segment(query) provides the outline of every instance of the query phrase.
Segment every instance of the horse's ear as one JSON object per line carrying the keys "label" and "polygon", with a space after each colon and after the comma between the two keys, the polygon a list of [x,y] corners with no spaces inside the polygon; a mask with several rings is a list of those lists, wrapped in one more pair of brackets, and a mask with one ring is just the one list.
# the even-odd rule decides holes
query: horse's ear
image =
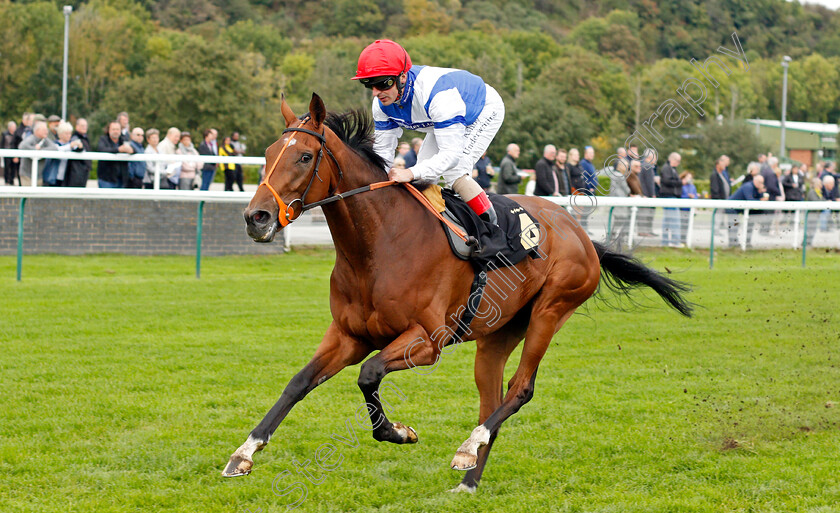
{"label": "horse's ear", "polygon": [[285,99],[285,95],[283,93],[281,104],[281,111],[285,120],[285,123],[287,128],[292,124],[297,121],[297,116],[293,112],[287,103]]}
{"label": "horse's ear", "polygon": [[319,126],[324,122],[326,115],[326,109],[324,104],[321,98],[315,93],[313,93],[309,108],[310,114],[311,119],[315,122],[317,128]]}

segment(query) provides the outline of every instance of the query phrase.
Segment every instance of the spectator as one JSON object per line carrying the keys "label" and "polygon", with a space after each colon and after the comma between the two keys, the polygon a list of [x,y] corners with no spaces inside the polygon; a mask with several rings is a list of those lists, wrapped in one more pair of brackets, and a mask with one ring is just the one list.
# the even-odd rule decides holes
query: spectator
{"label": "spectator", "polygon": [[622,146],[622,147],[617,148],[616,153],[617,156],[622,160],[629,166],[630,160],[632,160],[628,157],[626,149]]}
{"label": "spectator", "polygon": [[[186,161],[181,163],[181,171],[178,186],[179,190],[192,190],[196,174],[202,163],[195,161]],[[193,155],[197,156],[198,152],[192,142],[190,132],[182,132],[181,139],[176,152],[180,155]]]}
{"label": "spectator", "polygon": [[715,167],[710,179],[710,191],[711,199],[727,199],[731,193],[731,181],[726,166],[728,159],[725,155],[721,155],[715,162]]}
{"label": "spectator", "polygon": [[[64,186],[73,187],[86,187],[92,166],[91,160],[69,160],[65,175]],[[76,120],[75,130],[71,138],[71,142],[78,140],[81,146],[79,151],[87,152],[91,151],[91,146],[87,134],[88,128],[88,124],[85,118],[80,118]]]}
{"label": "spectator", "polygon": [[[160,179],[160,189],[174,189],[178,187],[181,164],[179,161],[167,161],[162,163],[163,173]],[[167,131],[165,138],[158,144],[157,151],[159,155],[174,155],[177,151],[177,146],[180,141],[181,131],[175,127],[170,127]]]}
{"label": "spectator", "polygon": [[[26,112],[22,115],[22,119],[15,132],[15,137],[12,144],[15,149],[18,149],[22,141],[27,137],[32,134],[32,126],[34,122],[34,113]],[[21,163],[19,159],[18,163],[19,167]]]}
{"label": "spectator", "polygon": [[[728,157],[722,154],[715,162],[715,167],[710,177],[710,195],[711,199],[724,200],[728,199],[731,194],[732,188],[732,183],[727,170]],[[729,219],[729,215],[723,219],[724,226],[735,224],[736,219]],[[737,242],[730,241],[730,247],[734,246]]]}
{"label": "spectator", "polygon": [[558,193],[562,196],[568,196],[572,194],[571,184],[568,161],[568,155],[565,149],[559,149],[558,148],[553,170],[558,179]]}
{"label": "spectator", "polygon": [[579,149],[573,148],[569,150],[567,168],[569,175],[571,193],[574,194],[578,192],[583,193],[588,190],[586,186],[583,169],[580,165],[580,158]]}
{"label": "spectator", "polygon": [[771,201],[777,201],[782,196],[777,171],[779,167],[778,159],[775,157],[769,157],[765,163],[761,168],[760,173],[764,180],[765,187],[769,195]]}
{"label": "spectator", "polygon": [[782,184],[785,201],[802,201],[804,195],[803,190],[805,177],[805,173],[798,167],[794,166],[790,170],[786,170],[782,178]]}
{"label": "spectator", "polygon": [[[133,161],[128,163],[128,179],[127,188],[138,189],[143,188],[144,179],[147,172],[147,161]],[[144,138],[144,131],[141,127],[136,127],[131,130],[129,144],[131,145],[134,154],[144,154],[145,150],[143,146]]]}
{"label": "spectator", "polygon": [[411,149],[411,144],[408,142],[401,142],[398,146],[397,150],[398,152],[398,156],[402,157],[404,162],[405,162],[407,154],[410,153]]}
{"label": "spectator", "polygon": [[518,145],[514,143],[510,143],[506,149],[506,154],[500,162],[496,189],[498,194],[516,194],[518,191],[518,185],[521,181],[521,177],[519,174],[519,169],[516,165],[516,161],[520,154],[520,149]]}
{"label": "spectator", "polygon": [[[840,195],[836,186],[836,181],[833,175],[827,174],[822,178],[822,197],[823,201],[836,201],[840,200]],[[823,231],[829,231],[829,223],[831,220],[832,210],[826,209],[820,214],[820,229]],[[836,226],[832,226],[831,230],[834,230]]]}
{"label": "spectator", "polygon": [[535,196],[560,196],[560,190],[559,181],[554,166],[554,160],[557,155],[557,148],[553,145],[549,144],[544,147],[543,157],[535,164],[535,170],[536,186],[534,192]]}
{"label": "spectator", "polygon": [[[822,180],[818,177],[813,177],[810,182],[810,186],[806,198],[807,201],[823,201],[822,190],[823,185]],[[806,246],[813,246],[813,239],[818,227],[818,216],[812,212],[808,217],[807,221]],[[821,167],[822,162],[817,165]]]}
{"label": "spectator", "polygon": [[751,162],[747,167],[746,173],[737,180],[733,182],[733,186],[734,185],[741,182],[746,183],[752,182],[755,176],[760,175],[761,164],[758,162]]}
{"label": "spectator", "polygon": [[[60,161],[57,159],[46,159],[42,161],[43,165],[41,173],[43,184],[47,186],[55,186]],[[58,141],[57,132],[57,127],[61,122],[61,118],[56,115],[51,115],[47,118],[48,134],[48,138],[55,143]]]}
{"label": "spectator", "polygon": [[54,143],[58,140],[57,135],[57,130],[58,126],[62,120],[58,115],[53,114],[47,118],[49,131],[48,136]]}
{"label": "spectator", "polygon": [[838,177],[837,170],[837,166],[836,162],[828,162],[825,167],[822,178],[826,175],[830,175],[834,177],[835,177],[835,181]]}
{"label": "spectator", "polygon": [[[769,200],[769,195],[766,190],[764,183],[764,177],[759,173],[754,176],[753,181],[744,183],[737,191],[730,196],[729,200],[758,201],[765,201]],[[729,226],[729,235],[730,247],[737,245],[737,232],[739,224],[736,221],[738,216],[733,215],[729,216],[732,221]],[[746,246],[751,247],[752,224],[746,230]],[[737,210],[727,210],[728,214],[735,214]]]}
{"label": "spectator", "polygon": [[[56,130],[58,138],[56,142],[58,151],[82,151],[82,144],[79,140],[72,141],[73,127],[69,122],[61,121]],[[57,162],[55,179],[51,185],[58,186],[63,186],[65,178],[67,174],[69,159],[59,159]]]}
{"label": "spectator", "polygon": [[[611,174],[610,187],[608,195],[612,197],[628,197],[633,196],[630,187],[627,182],[628,177],[630,173],[638,176],[642,170],[641,160],[631,160],[629,172],[627,175],[620,173],[615,173]],[[612,220],[613,219],[608,236],[609,239],[615,238],[620,248],[625,245],[627,236],[627,230],[629,229],[630,211],[630,207],[614,207]]]}
{"label": "spectator", "polygon": [[[693,182],[693,174],[689,171],[684,171],[679,175],[682,185],[682,189],[681,198],[686,199],[697,199],[699,196],[695,185]],[[688,224],[691,213],[691,209],[687,207],[683,207],[680,209],[681,219],[681,243],[686,245],[688,232]]]}
{"label": "spectator", "polygon": [[[245,156],[246,146],[242,141],[238,132],[233,132],[231,136],[231,145],[235,152],[235,156],[240,157]],[[242,165],[237,163],[235,167],[236,176],[243,176],[243,170]]]}
{"label": "spectator", "polygon": [[127,141],[131,140],[131,131],[129,123],[129,117],[128,113],[123,111],[118,114],[116,119],[120,126],[120,132],[123,137],[123,140]]}
{"label": "spectator", "polygon": [[598,187],[597,173],[593,163],[594,155],[594,148],[591,146],[586,146],[584,152],[584,158],[581,160],[580,165],[584,173],[584,180],[586,189],[594,196]]}
{"label": "spectator", "polygon": [[[218,151],[216,145],[216,130],[212,129],[206,129],[203,134],[204,140],[199,146],[198,151],[200,155],[213,156],[218,155]],[[213,181],[216,170],[216,163],[204,163],[202,170],[202,177],[200,190],[204,191],[209,190],[210,185]]]}
{"label": "spectator", "polygon": [[768,157],[767,155],[762,153],[758,155],[758,161],[760,172],[764,172],[765,168],[769,170],[770,168],[768,161]]}
{"label": "spectator", "polygon": [[[225,191],[233,191],[233,184],[236,183],[240,191],[244,192],[243,179],[241,172],[237,173],[235,165],[230,163],[221,163],[220,166],[223,169],[225,177]],[[222,144],[219,147],[219,156],[235,156],[235,152],[233,149],[231,142],[231,137],[225,137]]]}
{"label": "spectator", "polygon": [[423,143],[423,138],[416,137],[411,140],[411,150],[408,155],[406,161],[407,167],[412,167],[416,164],[417,160],[417,156],[419,153]]}
{"label": "spectator", "polygon": [[[19,158],[5,157],[0,163],[0,167],[3,167],[4,175],[4,180],[6,185],[13,185],[17,176],[19,165]],[[18,125],[13,121],[8,121],[6,130],[0,134],[0,149],[18,149],[14,144],[15,134]]]}
{"label": "spectator", "polygon": [[[158,183],[164,175],[164,167],[162,162],[156,161],[146,161],[146,170],[143,179],[143,188],[148,189],[153,189],[156,183]],[[144,151],[145,154],[158,154],[158,148],[160,141],[160,131],[155,128],[151,128],[146,131],[146,139],[147,145]]]}
{"label": "spectator", "polygon": [[814,176],[820,178],[823,173],[825,167],[825,163],[824,161],[820,161],[816,163],[814,171]]}
{"label": "spectator", "polygon": [[475,180],[482,188],[486,192],[490,192],[491,180],[495,173],[490,159],[485,152],[482,156],[476,163],[472,173],[472,175]]}
{"label": "spectator", "polygon": [[[668,161],[662,168],[660,174],[660,197],[665,198],[679,198],[682,193],[682,184],[677,169],[681,161],[681,157],[677,152],[673,152],[668,156]],[[681,243],[680,220],[679,210],[673,207],[663,208],[662,244],[666,246],[677,246]]]}
{"label": "spectator", "polygon": [[[26,150],[37,150],[56,151],[58,147],[48,137],[48,129],[45,121],[35,121],[32,128],[32,133],[23,140],[19,145],[19,149]],[[21,186],[37,185],[32,183],[32,159],[24,158],[21,163],[19,179]]]}
{"label": "spectator", "polygon": [[[656,154],[650,151],[641,161],[642,168],[639,176],[639,180],[643,197],[652,198],[656,197],[656,168],[655,164]],[[653,232],[653,221],[655,213],[655,208],[650,207],[639,208],[637,214],[639,235],[643,237],[655,237],[658,235]],[[621,175],[627,175],[623,171]]]}
{"label": "spectator", "polygon": [[[98,184],[100,188],[123,188],[127,182],[128,174],[128,165],[126,161],[103,161],[98,162]],[[107,133],[101,136],[98,143],[97,151],[117,154],[120,153],[130,154],[134,152],[131,146],[122,136],[120,132],[120,126],[118,122],[112,120],[107,127]]]}

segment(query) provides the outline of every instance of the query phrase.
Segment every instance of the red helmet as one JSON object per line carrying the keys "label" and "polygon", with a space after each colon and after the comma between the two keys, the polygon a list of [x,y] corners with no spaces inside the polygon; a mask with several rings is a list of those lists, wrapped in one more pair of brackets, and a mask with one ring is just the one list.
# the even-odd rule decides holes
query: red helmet
{"label": "red helmet", "polygon": [[360,79],[383,76],[397,76],[409,70],[412,65],[410,57],[402,46],[391,40],[384,39],[378,40],[367,46],[361,53],[359,57],[356,74],[352,79]]}

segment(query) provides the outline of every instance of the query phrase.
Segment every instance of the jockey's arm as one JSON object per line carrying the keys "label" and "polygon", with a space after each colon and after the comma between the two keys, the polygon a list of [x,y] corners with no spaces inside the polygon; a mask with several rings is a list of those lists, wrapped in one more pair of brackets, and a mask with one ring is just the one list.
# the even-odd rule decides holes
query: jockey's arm
{"label": "jockey's arm", "polygon": [[395,156],[395,151],[397,147],[399,139],[403,132],[401,128],[393,121],[388,118],[378,107],[378,101],[374,100],[373,115],[375,125],[374,138],[374,152],[384,159],[386,172],[391,169]]}
{"label": "jockey's arm", "polygon": [[436,181],[448,170],[457,165],[464,151],[466,128],[465,124],[466,106],[458,90],[453,88],[437,93],[427,107],[427,112],[434,125],[434,136],[439,152],[429,158],[417,163],[411,170],[416,179],[422,179]]}
{"label": "jockey's arm", "polygon": [[456,123],[449,126],[434,129],[435,140],[439,151],[434,155],[410,168],[416,179],[436,181],[448,170],[457,165],[464,150],[466,127],[462,124]]}

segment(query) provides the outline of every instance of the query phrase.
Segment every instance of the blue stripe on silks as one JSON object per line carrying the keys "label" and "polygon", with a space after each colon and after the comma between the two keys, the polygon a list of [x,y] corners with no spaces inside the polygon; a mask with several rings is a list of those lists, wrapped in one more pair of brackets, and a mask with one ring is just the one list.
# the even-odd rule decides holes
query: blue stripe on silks
{"label": "blue stripe on silks", "polygon": [[393,129],[398,128],[398,124],[392,120],[388,119],[390,120],[384,121],[375,121],[375,130],[381,131]]}
{"label": "blue stripe on silks", "polygon": [[438,122],[434,123],[434,128],[439,129],[445,128],[455,124],[462,124],[466,126],[468,124],[463,116],[457,116],[443,122]]}
{"label": "blue stripe on silks", "polygon": [[429,114],[429,107],[435,96],[439,93],[453,88],[457,90],[465,104],[466,110],[464,118],[464,124],[469,125],[475,122],[484,107],[486,98],[486,87],[482,79],[466,71],[459,70],[441,76],[435,84],[432,90],[428,100],[424,106],[425,111]]}

